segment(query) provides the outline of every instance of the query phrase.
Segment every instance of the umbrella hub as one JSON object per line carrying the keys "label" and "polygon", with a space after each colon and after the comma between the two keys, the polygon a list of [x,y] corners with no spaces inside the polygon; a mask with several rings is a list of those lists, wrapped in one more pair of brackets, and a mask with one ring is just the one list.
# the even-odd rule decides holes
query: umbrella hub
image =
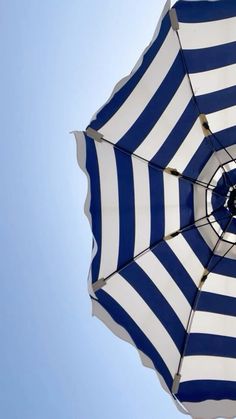
{"label": "umbrella hub", "polygon": [[230,193],[230,194],[227,204],[228,208],[232,215],[236,215],[236,189],[232,189]]}

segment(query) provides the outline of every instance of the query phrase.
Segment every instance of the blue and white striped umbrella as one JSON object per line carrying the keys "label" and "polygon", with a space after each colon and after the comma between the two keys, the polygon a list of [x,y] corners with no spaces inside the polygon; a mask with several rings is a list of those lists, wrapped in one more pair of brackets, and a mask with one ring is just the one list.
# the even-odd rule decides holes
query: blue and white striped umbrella
{"label": "blue and white striped umbrella", "polygon": [[89,287],[94,313],[120,337],[130,342],[137,348],[143,364],[156,370],[163,388],[170,393],[179,409],[196,418],[236,417],[236,185],[236,35],[236,0],[198,1],[180,1],[171,8],[167,2],[152,40],[130,75],[118,83],[109,99],[93,118],[85,132],[75,132],[79,164],[88,177],[88,194],[86,202],[86,213],[90,221],[93,237],[92,261],[89,279]]}

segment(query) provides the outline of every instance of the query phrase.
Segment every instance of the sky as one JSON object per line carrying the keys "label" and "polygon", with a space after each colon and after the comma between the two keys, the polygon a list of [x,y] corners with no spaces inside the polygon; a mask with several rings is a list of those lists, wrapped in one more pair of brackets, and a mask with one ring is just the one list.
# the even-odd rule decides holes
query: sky
{"label": "sky", "polygon": [[82,0],[2,0],[0,21],[1,81],[1,150],[0,157],[1,207],[0,228],[1,232],[0,297],[0,417],[6,419],[159,419],[165,417],[176,419],[184,416],[178,412],[171,399],[162,389],[154,372],[142,366],[135,348],[117,338],[97,319],[91,316],[91,305],[87,290],[87,277],[91,254],[91,232],[83,208],[87,187],[85,177],[77,165],[75,141],[69,131],[85,129],[94,113],[109,97],[114,86],[121,78],[129,73],[153,35],[164,1],[126,0],[113,1],[105,0],[89,2]]}

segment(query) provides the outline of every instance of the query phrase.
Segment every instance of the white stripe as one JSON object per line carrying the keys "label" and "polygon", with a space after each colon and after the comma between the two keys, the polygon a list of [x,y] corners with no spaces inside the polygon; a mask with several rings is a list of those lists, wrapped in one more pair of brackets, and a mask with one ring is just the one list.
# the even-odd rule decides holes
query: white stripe
{"label": "white stripe", "polygon": [[[219,235],[221,235],[222,231],[221,226],[217,223],[216,222],[213,230],[209,224],[205,226],[200,228],[199,231],[210,249],[213,250],[217,242],[218,242],[217,246],[214,251],[214,254],[221,256],[225,255],[227,252],[226,258],[230,258],[235,259],[235,249],[232,243],[229,243],[223,240],[218,241],[218,234]],[[232,238],[231,234],[228,238]],[[227,234],[226,236],[223,237],[227,237]]]}
{"label": "white stripe", "polygon": [[225,170],[228,171],[235,169],[235,161],[232,161],[226,164],[225,165]]}
{"label": "white stripe", "polygon": [[136,255],[145,249],[149,247],[150,243],[150,232],[151,228],[150,211],[150,196],[149,173],[149,169],[147,164],[141,161],[134,157],[132,157],[134,184],[135,211],[135,245],[134,254]]}
{"label": "white stripe", "polygon": [[[232,243],[232,244],[236,242],[236,235],[232,233],[226,232],[225,232],[223,237],[224,239],[225,240]],[[222,228],[221,231],[223,232]]]}
{"label": "white stripe", "polygon": [[[226,108],[216,112],[207,115],[207,118],[211,131],[215,133],[222,130],[235,126],[235,124],[236,106],[231,106],[233,107]],[[229,155],[228,158],[229,160]]]}
{"label": "white stripe", "polygon": [[197,96],[214,92],[236,85],[236,64],[227,66],[199,73],[195,73],[190,75],[194,90]]}
{"label": "white stripe", "polygon": [[190,413],[191,417],[196,419],[199,418],[204,419],[223,418],[234,419],[236,410],[236,401],[224,399],[225,400],[209,400],[202,402],[192,403],[188,402],[182,403]]}
{"label": "white stripe", "polygon": [[234,42],[236,37],[236,17],[226,19],[218,20],[210,22],[184,23],[180,22],[180,26],[179,33],[183,49],[194,49],[207,48],[232,42]]}
{"label": "white stripe", "polygon": [[180,234],[176,237],[168,241],[169,246],[175,254],[178,259],[198,287],[204,270],[203,266],[183,236]]}
{"label": "white stripe", "polygon": [[176,373],[176,369],[179,361],[179,352],[174,342],[162,324],[142,298],[127,281],[118,274],[116,274],[108,280],[103,290],[116,300],[134,321],[157,350],[167,366],[172,376]]}
{"label": "white stripe", "polygon": [[181,373],[181,383],[192,380],[217,380],[236,381],[236,359],[213,356],[198,356],[188,356],[184,357],[183,362]]}
{"label": "white stripe", "polygon": [[198,177],[198,180],[208,183],[211,178],[211,184],[216,186],[216,185],[212,178],[214,174],[218,169],[219,165],[219,160],[216,158],[218,157],[219,159],[221,156],[222,155],[218,155],[216,156],[214,152],[212,155],[206,163]]}
{"label": "white stripe", "polygon": [[104,126],[99,130],[104,136],[106,138],[115,143],[123,136],[138,118],[161,84],[172,65],[179,51],[179,46],[176,35],[171,28],[164,42],[159,51],[143,76],[132,92],[120,108]]}
{"label": "white stripe", "polygon": [[169,162],[168,166],[175,168],[181,172],[183,172],[186,167],[194,155],[200,145],[204,139],[204,137],[201,125],[200,120],[198,117],[193,126],[181,145],[170,162]]}
{"label": "white stripe", "polygon": [[[216,186],[221,177],[225,176],[224,175],[224,171],[222,167],[220,167],[215,174],[211,181],[211,185],[212,183],[215,187]],[[214,154],[215,156],[215,153]]]}
{"label": "white stripe", "polygon": [[189,304],[184,295],[168,272],[153,253],[150,251],[139,258],[136,262],[143,270],[148,276],[162,294],[167,301],[175,312],[178,317],[182,323],[185,328],[186,326],[191,308]]}
{"label": "white stripe", "polygon": [[[208,189],[207,194],[207,214],[211,214],[213,210],[211,196],[212,198],[212,191],[211,193]],[[199,199],[198,194],[196,194],[197,201]],[[202,204],[204,204],[204,202],[202,199]],[[198,204],[199,205],[201,205],[200,201]],[[205,219],[205,223],[207,220],[208,219]],[[213,228],[215,228],[214,226],[213,224]]]}
{"label": "white stripe", "polygon": [[[200,186],[196,185],[195,184],[193,189],[194,193],[194,219],[197,220],[201,218],[206,216],[205,199],[206,189]],[[203,224],[207,221],[206,218],[200,221],[199,220],[199,225]]]}
{"label": "white stripe", "polygon": [[234,277],[225,276],[219,275],[221,274],[210,273],[207,280],[204,285],[204,291],[227,296],[236,298],[236,281]]}
{"label": "white stripe", "polygon": [[135,151],[135,153],[147,159],[147,160],[151,160],[160,148],[177,123],[182,114],[187,106],[192,96],[187,76],[185,76],[178,89],[169,103],[162,115],[148,135]]}
{"label": "white stripe", "polygon": [[232,316],[225,315],[213,313],[208,312],[196,311],[194,315],[192,324],[191,329],[191,333],[200,333],[214,335],[233,337],[236,338],[236,318]]}
{"label": "white stripe", "polygon": [[100,179],[101,203],[102,233],[101,258],[99,278],[104,277],[104,278],[113,272],[117,269],[117,264],[119,248],[119,208],[118,189],[116,163],[114,149],[108,144],[104,142],[102,143],[95,142],[98,160]]}
{"label": "white stripe", "polygon": [[180,229],[180,220],[179,197],[179,182],[178,178],[167,173],[163,172],[164,192],[165,214],[165,236],[166,236]]}

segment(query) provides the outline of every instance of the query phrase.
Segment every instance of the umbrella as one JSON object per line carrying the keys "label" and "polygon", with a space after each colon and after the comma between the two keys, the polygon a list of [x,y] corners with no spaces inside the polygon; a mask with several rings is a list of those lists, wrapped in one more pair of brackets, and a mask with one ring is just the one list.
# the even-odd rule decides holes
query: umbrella
{"label": "umbrella", "polygon": [[93,235],[92,260],[89,277],[89,289],[94,313],[117,335],[135,346],[144,365],[155,369],[163,388],[169,393],[180,410],[197,418],[236,417],[236,284],[235,280],[236,206],[235,117],[236,107],[236,0],[196,1],[179,0],[172,9],[167,1],[153,38],[131,73],[117,84],[110,98],[94,117],[84,132],[76,132],[78,162],[88,178],[88,192],[85,207]]}

